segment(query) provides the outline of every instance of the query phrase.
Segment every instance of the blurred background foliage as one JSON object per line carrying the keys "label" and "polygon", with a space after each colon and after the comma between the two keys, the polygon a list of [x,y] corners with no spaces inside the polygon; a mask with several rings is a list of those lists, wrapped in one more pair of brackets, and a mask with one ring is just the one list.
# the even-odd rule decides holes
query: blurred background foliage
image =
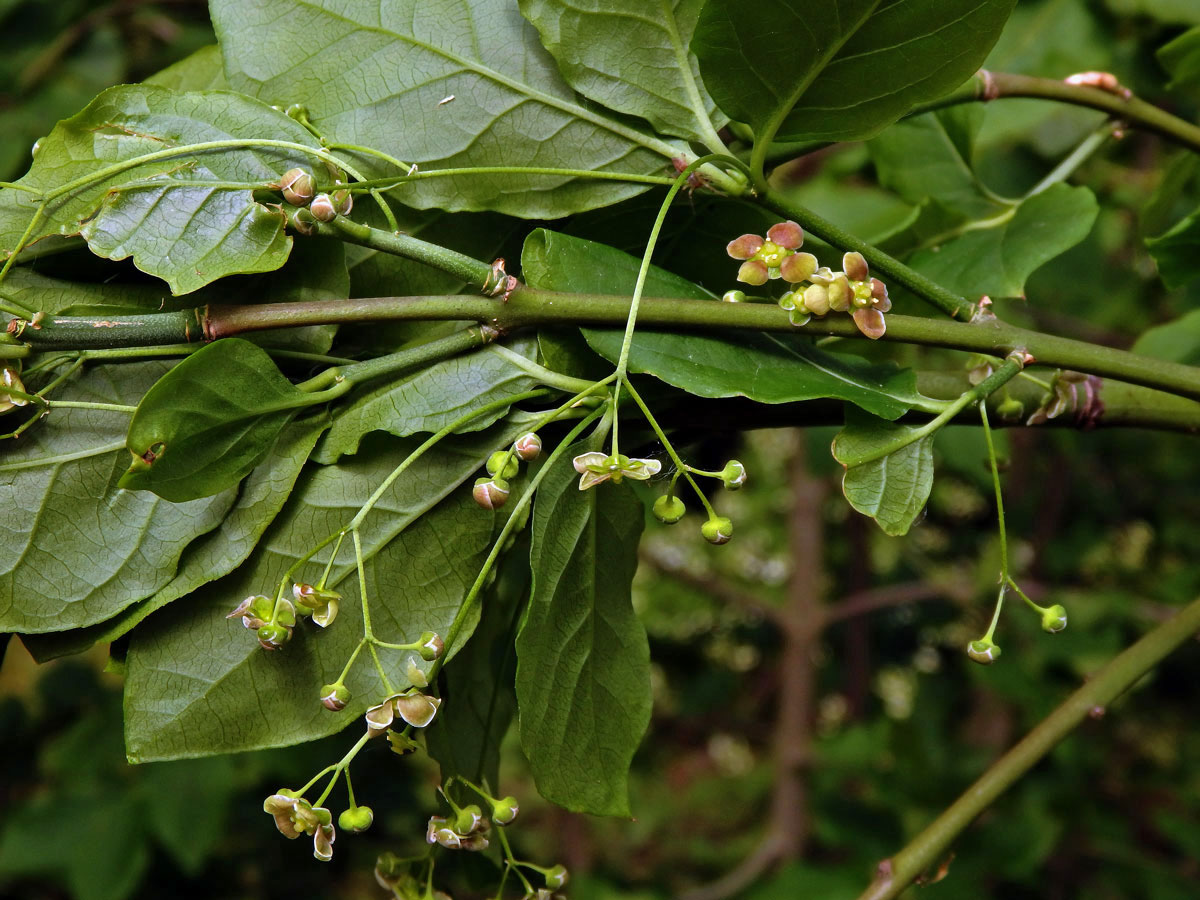
{"label": "blurred background foliage", "polygon": [[[1002,436],[1009,528],[1020,580],[1038,602],[1065,604],[1072,624],[1061,636],[1042,635],[1036,616],[1011,602],[998,633],[1004,660],[986,670],[968,662],[961,648],[986,628],[998,564],[994,511],[981,436],[972,428],[948,428],[938,436],[938,477],[924,521],[903,539],[888,538],[846,506],[828,449],[834,428],[694,434],[694,462],[716,468],[734,454],[748,465],[751,486],[717,501],[738,525],[734,544],[717,550],[694,540],[699,521],[648,530],[634,599],[651,635],[655,693],[654,721],[634,765],[634,822],[576,817],[539,802],[514,741],[506,748],[502,789],[520,796],[523,812],[511,835],[521,856],[571,868],[573,898],[854,898],[880,859],[897,849],[1099,665],[1200,591],[1194,437],[1134,431],[1014,430]],[[281,784],[297,784],[343,751],[344,738],[244,756],[129,767],[121,750],[120,677],[104,672],[104,653],[35,668],[18,641],[0,640],[0,895],[5,898],[99,900],[164,897],[380,897],[370,872],[377,853],[419,851],[438,778],[434,767],[372,747],[354,765],[359,794],[378,814],[370,833],[340,836],[332,864],[321,865],[278,835],[260,802]],[[1192,718],[1200,700],[1200,649],[1193,641],[1108,711],[1099,711],[956,842],[955,855],[910,895],[928,898],[1190,900],[1200,895],[1200,736]],[[1002,303],[1001,315],[1016,322],[1115,346],[1138,348],[1168,358],[1200,363],[1200,282],[1166,291],[1143,244],[1200,205],[1200,162],[1152,136],[1132,132],[1088,161],[1071,180],[1094,190],[1103,210],[1087,240],[1032,275],[1025,300]],[[203,2],[0,0],[0,178],[19,176],[34,140],[108,84],[138,80],[213,40]],[[1196,0],[1022,0],[988,67],[1053,77],[1090,69],[1110,70],[1139,95],[1194,121],[1200,106],[1196,83],[1168,91],[1154,51],[1200,21]],[[1021,196],[1100,123],[1102,114],[1035,101],[1007,100],[977,110],[974,169],[990,192]],[[774,176],[817,210],[865,237],[887,241],[918,214],[912,199],[880,187],[872,146],[853,144],[809,154]],[[729,262],[711,250],[742,231],[764,231],[761,211],[699,195],[671,213],[661,262],[717,291],[733,284]],[[571,232],[640,252],[658,198],[648,196],[567,222]],[[888,346],[871,351],[926,368],[963,369],[963,355]],[[444,863],[455,897],[475,896],[477,859]],[[913,301],[899,298],[901,312],[925,314]]]}

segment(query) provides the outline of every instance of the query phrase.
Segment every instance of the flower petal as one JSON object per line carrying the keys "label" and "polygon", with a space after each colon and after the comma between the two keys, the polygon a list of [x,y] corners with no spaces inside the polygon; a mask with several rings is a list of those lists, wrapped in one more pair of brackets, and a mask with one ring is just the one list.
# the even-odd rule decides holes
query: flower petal
{"label": "flower petal", "polygon": [[601,472],[589,471],[582,473],[579,484],[579,490],[583,491],[610,479],[613,473],[607,471]]}
{"label": "flower petal", "polygon": [[367,710],[364,717],[368,728],[373,735],[381,733],[390,727],[394,719],[395,714],[390,698],[383,703],[372,707]]}
{"label": "flower petal", "polygon": [[769,277],[769,271],[767,266],[760,260],[748,260],[740,266],[737,276],[737,280],[741,282],[757,286],[765,284]]}
{"label": "flower petal", "polygon": [[335,830],[333,825],[321,825],[314,833],[314,857],[322,861],[329,861],[332,856],[332,845],[335,839]]}
{"label": "flower petal", "polygon": [[584,473],[595,471],[592,467],[597,466],[605,466],[608,456],[602,452],[598,451],[591,451],[578,456],[573,459],[573,465],[576,471],[580,473]]}
{"label": "flower petal", "polygon": [[848,278],[853,281],[866,281],[869,276],[869,268],[865,259],[862,254],[855,251],[844,253],[843,260],[843,270]]}
{"label": "flower petal", "polygon": [[339,605],[336,600],[331,600],[326,606],[313,612],[312,617],[313,622],[324,628],[332,624],[338,613]]}
{"label": "flower petal", "polygon": [[746,260],[754,256],[763,245],[764,240],[761,236],[750,234],[744,234],[728,243],[726,250],[729,256],[735,259]]}
{"label": "flower petal", "polygon": [[878,309],[871,307],[855,309],[852,314],[854,320],[861,333],[872,340],[877,340],[885,334],[886,326],[883,314]]}
{"label": "flower petal", "polygon": [[872,301],[874,308],[883,313],[890,311],[891,307],[891,302],[888,296],[886,285],[877,278],[873,278],[871,282],[872,290]]}
{"label": "flower petal", "polygon": [[775,224],[767,231],[767,240],[772,242],[783,248],[793,250],[797,249],[803,244],[804,234],[800,225],[793,221],[789,220],[784,222]]}
{"label": "flower petal", "polygon": [[809,278],[818,268],[818,260],[812,253],[802,252],[791,255],[780,266],[781,277],[790,283],[799,283]]}
{"label": "flower petal", "polygon": [[660,472],[662,466],[661,461],[653,459],[631,459],[622,469],[624,475],[635,480],[646,480]]}
{"label": "flower petal", "polygon": [[394,698],[393,704],[397,714],[410,725],[420,728],[427,726],[434,718],[441,703],[441,699],[417,692],[403,694]]}

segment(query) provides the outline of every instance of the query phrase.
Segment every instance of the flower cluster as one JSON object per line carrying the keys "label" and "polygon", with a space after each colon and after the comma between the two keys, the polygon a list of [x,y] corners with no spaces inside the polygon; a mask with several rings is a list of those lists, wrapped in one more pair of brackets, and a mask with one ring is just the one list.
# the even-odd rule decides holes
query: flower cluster
{"label": "flower cluster", "polygon": [[820,266],[814,255],[796,252],[803,242],[803,231],[797,223],[789,221],[771,226],[765,239],[757,235],[745,234],[727,244],[727,253],[731,258],[744,260],[737,276],[738,281],[757,286],[777,277],[797,286],[783,294],[778,301],[795,326],[806,324],[813,315],[820,317],[832,312],[849,312],[861,332],[869,338],[878,339],[886,330],[883,314],[892,309],[884,282],[870,276],[868,265],[861,253],[851,251],[844,254],[842,271],[835,272],[826,266]]}
{"label": "flower cluster", "polygon": [[483,815],[481,809],[473,804],[460,809],[453,817],[432,816],[428,822],[426,838],[429,844],[436,843],[448,849],[462,849],[472,851],[482,851],[490,845],[487,835],[491,828],[491,820]]}
{"label": "flower cluster", "polygon": [[284,599],[274,601],[263,595],[253,595],[244,599],[226,618],[241,617],[243,626],[255,632],[261,646],[267,650],[278,650],[291,639],[296,621],[296,611],[291,601]]}
{"label": "flower cluster", "polygon": [[622,454],[608,455],[600,451],[591,451],[573,458],[573,466],[581,475],[579,486],[581,491],[610,480],[614,483],[620,483],[625,477],[643,482],[661,471],[661,462],[657,460],[630,458]]}
{"label": "flower cluster", "polygon": [[263,809],[274,817],[278,830],[288,839],[295,839],[301,834],[312,835],[314,840],[314,856],[321,861],[329,861],[332,856],[332,845],[335,839],[335,831],[329,809],[312,806],[308,801],[287,789],[281,789],[266,799]]}
{"label": "flower cluster", "polygon": [[279,189],[285,201],[293,207],[298,207],[291,217],[292,225],[303,234],[312,234],[317,222],[331,222],[339,215],[349,215],[353,205],[353,197],[348,189],[340,188],[328,193],[317,193],[314,175],[298,167],[285,172],[274,186]]}
{"label": "flower cluster", "polygon": [[395,719],[399,718],[413,727],[422,728],[431,723],[435,716],[441,703],[440,699],[419,692],[411,688],[403,692],[392,694],[381,703],[368,709],[365,714],[368,729],[373,736],[383,733],[389,729]]}

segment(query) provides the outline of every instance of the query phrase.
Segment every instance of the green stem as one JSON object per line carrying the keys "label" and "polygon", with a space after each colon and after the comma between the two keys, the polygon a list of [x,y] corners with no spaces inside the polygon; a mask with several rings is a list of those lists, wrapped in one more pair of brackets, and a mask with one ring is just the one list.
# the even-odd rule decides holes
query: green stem
{"label": "green stem", "polygon": [[986,444],[996,503],[1001,557],[1001,582],[1009,581],[1008,557],[1005,516],[1002,491],[1000,482],[998,464],[985,403],[979,403],[979,409],[983,432]]}
{"label": "green stem", "polygon": [[975,314],[975,304],[950,291],[891,256],[777,192],[768,189],[762,195],[761,202],[767,207],[798,222],[801,226],[834,246],[846,251],[858,251],[866,259],[871,269],[910,290],[919,297],[953,318],[969,322]]}
{"label": "green stem", "polygon": [[471,257],[405,234],[391,233],[356,222],[344,216],[337,216],[331,223],[317,223],[315,234],[335,236],[345,241],[386,253],[418,261],[448,273],[481,290],[492,276],[492,267]]}
{"label": "green stem", "polygon": [[[61,317],[44,321],[39,331],[28,327],[22,337],[38,350],[107,346],[116,339],[124,346],[136,345],[141,335],[154,332],[156,344],[215,338],[298,325],[411,320],[460,320],[485,322],[502,333],[525,327],[551,325],[615,327],[627,321],[631,299],[626,295],[566,294],[519,287],[507,301],[461,295],[364,298],[347,300],[209,307],[203,310],[120,318],[111,329],[97,329],[94,317]],[[1200,400],[1200,369],[1018,327],[993,318],[967,323],[889,313],[884,340],[999,355],[1024,347],[1039,364],[1089,373]],[[711,300],[642,297],[638,318],[643,327],[724,332],[745,329],[812,335],[829,335],[864,340],[850,317],[836,314],[814,319],[799,328],[790,324],[787,313],[773,304],[716,302]],[[128,318],[139,318],[125,335],[122,323]]]}
{"label": "green stem", "polygon": [[936,418],[921,426],[900,434],[891,441],[859,457],[840,457],[839,461],[848,467],[859,466],[885,457],[935,432],[946,424],[968,406],[985,398],[1013,378],[1022,369],[1022,360],[1015,354],[987,378],[952,402]]}
{"label": "green stem", "polygon": [[1028,199],[1069,178],[1097,151],[1110,139],[1117,128],[1117,122],[1106,121],[1084,138],[1079,145],[1050,172],[1025,194],[1024,199]]}
{"label": "green stem", "polygon": [[[691,468],[684,463],[638,392],[633,388],[632,384],[627,383],[627,390],[636,403],[664,447],[675,466],[677,471],[676,478],[680,472],[693,489],[706,511],[709,519],[716,518],[716,512],[692,475]],[[670,492],[674,494],[674,480]]]}
{"label": "green stem", "polygon": [[1071,85],[1059,80],[1009,73],[982,71],[961,88],[937,101],[914,110],[914,114],[961,103],[1009,98],[1030,98],[1056,101],[1096,109],[1138,128],[1155,133],[1196,152],[1200,152],[1200,127],[1133,96],[1126,96],[1093,87]]}
{"label": "green stem", "polygon": [[544,385],[571,393],[577,393],[588,390],[594,386],[594,382],[565,375],[542,366],[500,344],[491,344],[487,352],[500,356]]}
{"label": "green stem", "polygon": [[931,824],[894,856],[880,864],[875,879],[858,900],[892,900],[925,871],[937,863],[957,836],[981,813],[1060,742],[1091,713],[1100,712],[1200,629],[1200,602],[1198,598],[1170,620],[1155,628],[1093,675],[1022,740],[993,765]]}

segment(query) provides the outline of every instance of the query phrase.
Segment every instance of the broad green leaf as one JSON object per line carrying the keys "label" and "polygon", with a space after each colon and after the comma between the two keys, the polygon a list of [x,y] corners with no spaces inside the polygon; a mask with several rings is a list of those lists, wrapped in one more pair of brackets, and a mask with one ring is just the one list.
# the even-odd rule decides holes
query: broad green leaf
{"label": "broad green leaf", "polygon": [[[507,358],[488,348],[474,353],[443,360],[393,382],[383,384],[366,392],[337,412],[331,428],[314,458],[320,463],[334,463],[342,455],[355,453],[363,436],[374,431],[385,431],[400,437],[420,432],[435,432],[474,410],[508,396],[529,390],[536,381]],[[476,431],[488,427],[507,413],[507,407],[499,407],[460,428],[462,432]],[[531,356],[535,348],[531,341],[521,341],[513,349],[525,356]]]}
{"label": "broad green leaf", "polygon": [[1133,352],[1163,360],[1191,365],[1200,365],[1200,310],[1194,310],[1173,321],[1148,329],[1140,335],[1132,348]]}
{"label": "broad green leaf", "polygon": [[237,484],[268,452],[282,430],[299,408],[311,404],[314,395],[303,392],[286,379],[265,350],[236,337],[214,342],[183,360],[144,395],[129,426],[127,448],[135,459],[119,485],[130,490],[148,490],[174,502],[212,495]]}
{"label": "broad green leaf", "polygon": [[229,85],[223,72],[220,50],[216,44],[211,44],[197,50],[185,58],[146,78],[143,83],[156,85],[176,91],[219,90],[229,90]]}
{"label": "broad green leaf", "polygon": [[947,208],[967,218],[980,219],[996,216],[1013,204],[1002,201],[989,192],[980,180],[973,166],[974,138],[984,111],[979,105],[967,104],[897,122],[870,142],[869,147],[880,183],[893,190],[906,201],[915,205],[931,197]]}
{"label": "broad green leaf", "polygon": [[1163,46],[1157,53],[1159,61],[1172,77],[1168,87],[1174,89],[1185,86],[1200,85],[1200,25],[1190,29]]}
{"label": "broad green leaf", "polygon": [[1197,209],[1160,236],[1148,239],[1146,244],[1157,265],[1160,276],[1169,289],[1182,288],[1200,275],[1200,209]]}
{"label": "broad green leaf", "polygon": [[[904,535],[921,513],[928,499],[933,484],[933,434],[920,436],[916,427],[896,424],[860,414],[847,415],[847,424],[836,436],[833,445],[833,457],[846,468],[843,479],[843,491],[849,503],[858,511],[875,519],[884,532],[890,535]],[[908,440],[903,446],[876,459],[864,462],[858,461]]]}
{"label": "broad green leaf", "polygon": [[[6,510],[0,528],[0,630],[33,633],[76,628],[107,620],[126,607],[155,593],[173,579],[181,554],[191,541],[217,527],[237,498],[233,491],[186,503],[169,503],[154,495],[121,490],[116,484],[130,457],[124,448],[128,417],[118,412],[81,409],[58,409],[15,441],[6,441],[0,452],[0,509]],[[132,405],[168,368],[161,362],[97,366],[56,390],[55,399]]]}
{"label": "broad green leaf", "polygon": [[[47,201],[40,215],[36,195],[15,189],[0,190],[0,252],[10,256],[33,221],[26,244],[53,235],[83,234],[96,253],[118,260],[131,256],[136,266],[167,281],[175,294],[188,292],[231,273],[273,271],[284,264],[291,246],[282,214],[254,201],[251,188],[204,186],[203,182],[268,183],[295,165],[312,169],[313,157],[296,148],[230,148],[218,153],[187,152],[183,147],[198,142],[259,139],[286,141],[308,147],[320,146],[306,129],[282,113],[248,97],[221,91],[178,93],[153,85],[122,85],[104,91],[80,113],[58,124],[39,146],[31,170],[18,183],[49,194],[71,184],[75,186]],[[180,147],[179,153],[151,162],[136,162],[145,155]]]}
{"label": "broad green leaf", "polygon": [[[287,569],[324,539],[346,525],[377,486],[417,446],[414,440],[379,439],[339,466],[308,469],[249,559],[231,574],[194,592],[187,603],[172,603],[133,631],[126,665],[126,747],[132,762],[199,756],[299,743],[341,731],[386,694],[365,652],[346,682],[354,696],[345,710],[332,714],[319,703],[319,687],[335,679],[362,635],[361,611],[351,539],[343,542],[328,583],[344,596],[337,619],[324,631],[305,619],[282,651],[264,652],[252,634],[224,616],[249,594],[273,593]],[[364,521],[361,534],[372,621],[376,636],[387,642],[411,642],[427,629],[445,635],[502,522],[502,515],[478,508],[463,482],[474,474],[491,451],[512,440],[528,421],[501,423],[487,433],[449,440],[411,465]],[[408,686],[404,653],[382,650],[391,681],[398,690]],[[295,579],[314,581],[322,574],[332,548],[327,546],[296,572]],[[468,639],[476,621],[469,617],[458,644]]]}
{"label": "broad green leaf", "polygon": [[509,554],[501,568],[495,584],[484,598],[480,620],[471,638],[453,662],[445,668],[439,684],[444,702],[435,721],[425,732],[427,750],[440,765],[443,785],[454,774],[499,792],[500,746],[511,724],[516,711],[514,688],[516,661],[514,642],[519,622],[529,591],[530,573],[528,540],[523,539]]}
{"label": "broad green leaf", "polygon": [[[715,131],[728,120],[716,110],[701,81],[697,63],[688,48],[703,0],[610,0],[602,4],[572,0],[520,0],[521,12],[537,27],[544,45],[557,61],[564,78],[580,93],[610,109],[648,120],[658,132],[704,143],[717,153],[725,148]],[[636,53],[631,53],[631,36],[636,34]]]}
{"label": "broad green leaf", "polygon": [[692,43],[704,81],[722,112],[750,125],[759,140],[849,140],[867,138],[901,117],[912,106],[935,98],[958,86],[978,69],[1000,33],[1016,0],[781,0],[762,10],[750,10],[741,0],[709,0],[702,11]]}
{"label": "broad green leaf", "polygon": [[637,548],[644,520],[644,509],[628,485],[603,484],[582,493],[570,457],[595,447],[584,442],[574,446],[549,472],[538,490],[533,519],[531,559],[533,585],[529,608],[517,638],[517,694],[521,742],[541,795],[570,810],[602,815],[629,816],[628,777],[629,763],[649,724],[651,705],[649,654],[646,634],[631,605],[630,586],[637,564]]}
{"label": "broad green leaf", "polygon": [[964,296],[1016,297],[1024,295],[1026,279],[1037,269],[1080,242],[1088,235],[1098,212],[1097,202],[1090,189],[1059,183],[1023,201],[1017,206],[990,219],[971,221],[927,242],[927,247],[915,253],[909,261],[913,267],[949,289]]}
{"label": "broad green leaf", "polygon": [[[676,334],[638,329],[635,335],[629,360],[629,371],[649,374],[698,396],[714,398],[744,396],[760,402],[779,403],[826,397],[844,399],[885,418],[895,418],[925,401],[916,392],[913,372],[871,366],[858,359],[833,355],[815,348],[810,342],[772,334],[748,333],[721,338],[698,334]],[[521,262],[526,281],[532,286],[561,291],[618,293],[632,290],[640,260],[612,248],[545,230],[537,230],[527,239]],[[646,296],[709,297],[703,289],[662,269],[652,268],[645,284]],[[618,359],[623,332],[594,329],[582,329],[590,346],[611,361]]]}
{"label": "broad green leaf", "polygon": [[115,640],[128,632],[151,613],[203,585],[227,575],[247,558],[268,526],[282,507],[314,445],[327,423],[319,420],[306,420],[286,427],[265,462],[254,469],[242,484],[236,502],[214,530],[194,540],[183,553],[175,577],[149,597],[127,607],[108,620],[90,626],[64,631],[22,636],[24,645],[39,662],[83,651],[96,644]]}
{"label": "broad green leaf", "polygon": [[[669,171],[670,159],[686,152],[686,146],[654,137],[581,101],[561,76],[553,60],[511,0],[398,0],[384,5],[333,0],[276,0],[251,4],[238,0],[213,0],[210,8],[232,87],[271,103],[307,105],[314,124],[336,141],[372,147],[426,170],[467,166],[536,166],[649,174]],[[455,210],[496,210],[527,218],[552,218],[618,201],[646,190],[644,186],[569,177],[477,174],[415,181],[395,195],[410,207]],[[366,172],[393,175],[397,170],[366,156],[359,161]],[[320,36],[298,42],[297,35]]]}

